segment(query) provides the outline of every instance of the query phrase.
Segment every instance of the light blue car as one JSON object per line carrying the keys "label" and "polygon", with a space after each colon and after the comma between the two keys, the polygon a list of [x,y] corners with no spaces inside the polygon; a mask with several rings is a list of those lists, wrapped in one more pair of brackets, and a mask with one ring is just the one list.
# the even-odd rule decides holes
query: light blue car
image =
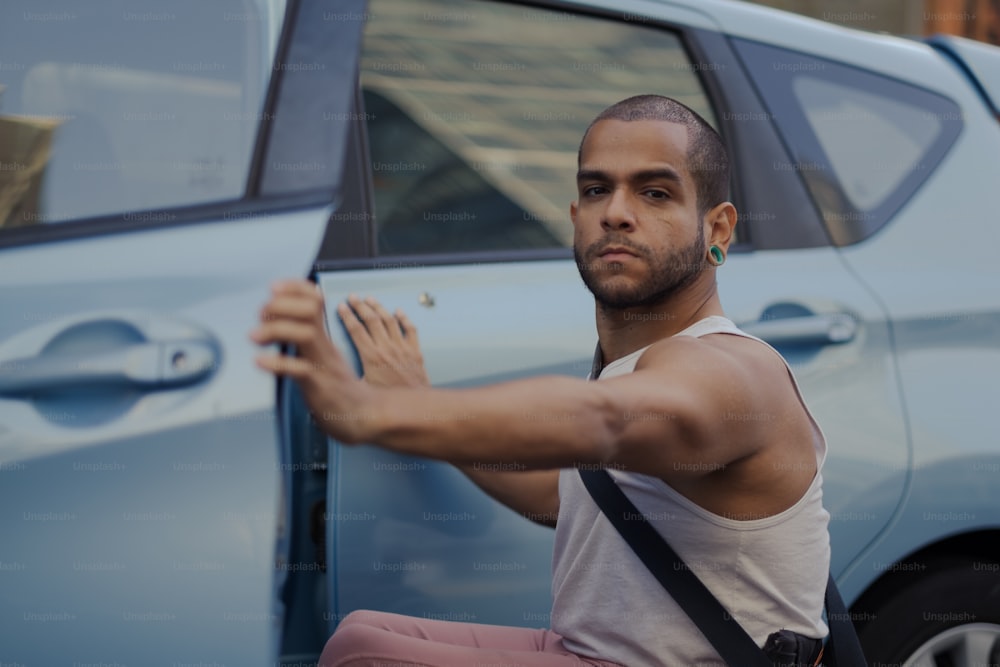
{"label": "light blue car", "polygon": [[[738,242],[720,276],[722,301],[731,319],[777,346],[789,360],[831,449],[824,473],[833,544],[832,568],[873,665],[962,666],[1000,664],[1000,304],[996,199],[1000,186],[1000,49],[953,38],[914,40],[860,32],[725,0],[540,0],[527,4],[470,0],[129,0],[3,0],[0,11],[0,665],[55,667],[227,665],[233,667],[312,665],[341,617],[361,607],[434,618],[532,626],[548,625],[552,532],[496,504],[450,466],[327,441],[312,424],[294,387],[255,369],[249,333],[276,278],[313,275],[332,305],[353,291],[405,310],[418,327],[431,380],[440,386],[469,386],[536,374],[586,375],[596,337],[592,303],[572,261],[569,210],[581,132],[600,109],[635,93],[666,93],[702,113],[722,132],[734,159],[733,200],[741,214]],[[342,350],[351,347],[332,307],[328,329]]]}

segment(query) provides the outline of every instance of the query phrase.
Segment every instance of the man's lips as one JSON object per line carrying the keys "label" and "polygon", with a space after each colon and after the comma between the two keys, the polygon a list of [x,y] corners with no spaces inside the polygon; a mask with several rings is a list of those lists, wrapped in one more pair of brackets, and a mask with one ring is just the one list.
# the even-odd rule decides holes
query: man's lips
{"label": "man's lips", "polygon": [[623,247],[609,247],[600,252],[599,257],[603,260],[608,262],[623,261],[627,259],[636,257],[637,255],[628,249]]}

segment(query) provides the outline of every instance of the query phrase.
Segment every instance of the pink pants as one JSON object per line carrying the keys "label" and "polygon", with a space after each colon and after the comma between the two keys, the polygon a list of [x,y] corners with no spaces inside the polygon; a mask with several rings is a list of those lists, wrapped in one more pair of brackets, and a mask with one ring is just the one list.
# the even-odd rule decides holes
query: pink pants
{"label": "pink pants", "polygon": [[495,667],[622,667],[614,663],[579,656],[568,651],[557,633],[547,630],[434,620],[373,611],[355,611],[345,617],[324,648],[318,667],[470,667],[476,665]]}

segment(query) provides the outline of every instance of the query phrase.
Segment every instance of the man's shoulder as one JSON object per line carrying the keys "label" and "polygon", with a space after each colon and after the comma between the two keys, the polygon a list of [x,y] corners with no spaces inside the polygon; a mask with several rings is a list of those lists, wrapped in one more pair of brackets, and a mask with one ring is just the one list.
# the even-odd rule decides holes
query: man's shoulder
{"label": "man's shoulder", "polygon": [[786,377],[786,364],[778,352],[765,342],[740,332],[735,326],[733,330],[710,332],[700,336],[677,335],[664,338],[650,345],[637,360],[635,370],[656,369],[674,373],[684,370],[708,374],[757,373],[776,374],[780,378]]}

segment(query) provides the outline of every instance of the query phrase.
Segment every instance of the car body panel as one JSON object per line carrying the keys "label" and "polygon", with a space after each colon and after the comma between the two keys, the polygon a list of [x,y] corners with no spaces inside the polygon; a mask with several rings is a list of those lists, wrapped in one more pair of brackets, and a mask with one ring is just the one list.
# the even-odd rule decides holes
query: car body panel
{"label": "car body panel", "polygon": [[[968,124],[983,130],[964,133],[925,185],[899,213],[900,223],[889,225],[865,243],[841,249],[845,261],[878,294],[892,318],[902,388],[913,444],[913,482],[908,490],[905,510],[867,559],[884,567],[939,539],[975,530],[995,530],[998,524],[998,436],[992,407],[998,394],[994,374],[1000,371],[1000,278],[994,265],[980,258],[978,249],[994,247],[1000,240],[1000,231],[991,219],[992,197],[1000,182],[993,168],[1000,146],[1000,129],[982,101],[970,90],[957,99]],[[865,587],[873,573],[859,563],[860,570],[848,575],[844,593]],[[955,201],[955,192],[966,193],[962,202]]]}
{"label": "car body panel", "polygon": [[617,2],[612,6],[605,2],[590,0],[577,0],[563,1],[558,0],[534,4],[543,7],[557,11],[564,11],[568,14],[572,10],[622,17],[626,20],[635,22],[660,21],[697,29],[718,30],[722,27],[711,13],[702,11],[700,3],[683,3],[659,0],[628,0]]}
{"label": "car body panel", "polygon": [[[949,86],[949,80],[953,78],[950,64],[944,61],[928,45],[912,40],[887,34],[866,32],[787,12],[779,11],[753,3],[730,0],[705,0],[697,3],[699,11],[709,15],[725,35],[779,45],[784,48],[798,51],[909,80],[918,72],[922,81],[934,81],[936,86]],[[957,89],[962,82],[954,80]]]}
{"label": "car body panel", "polygon": [[[7,314],[0,323],[0,359],[24,358],[23,340],[43,343],[77,322],[179,321],[197,325],[209,335],[219,351],[208,377],[195,384],[161,389],[115,387],[102,394],[92,389],[0,399],[0,531],[13,538],[0,543],[0,608],[3,660],[25,663],[112,662],[153,665],[156,660],[271,665],[282,611],[276,607],[274,564],[282,523],[280,453],[273,379],[252,365],[257,349],[247,337],[272,280],[306,272],[331,209],[320,209],[7,249],[0,264],[0,309]],[[103,330],[89,344],[117,343]],[[86,274],[78,269],[86,256]]]}

